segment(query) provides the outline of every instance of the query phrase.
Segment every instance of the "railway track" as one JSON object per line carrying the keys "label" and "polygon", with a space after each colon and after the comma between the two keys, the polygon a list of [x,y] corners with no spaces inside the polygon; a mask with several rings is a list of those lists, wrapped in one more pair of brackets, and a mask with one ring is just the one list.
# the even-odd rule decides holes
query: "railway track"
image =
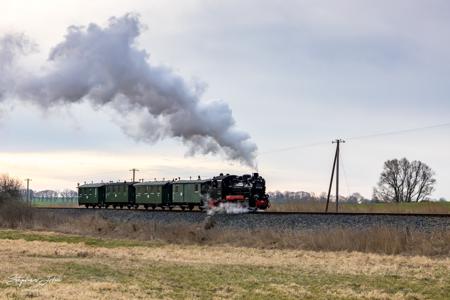
{"label": "railway track", "polygon": [[196,210],[191,211],[173,210],[155,210],[147,211],[143,209],[125,209],[121,210],[115,209],[58,208],[39,208],[35,210],[37,216],[44,214],[56,217],[70,218],[97,217],[117,222],[130,222],[172,224],[186,223],[191,224],[201,224],[207,220],[213,220],[217,227],[227,227],[243,229],[256,229],[273,228],[281,230],[311,230],[329,228],[344,228],[363,229],[382,226],[413,229],[428,231],[436,230],[450,230],[450,214],[410,214],[388,213],[333,213],[311,212],[260,212],[244,214],[217,214],[210,216],[203,212]]}
{"label": "railway track", "polygon": [[130,209],[126,208],[121,209],[117,208],[116,209],[110,208],[95,208],[73,207],[33,207],[33,209],[44,210],[72,210],[89,211],[87,212],[94,211],[112,211],[135,212],[158,213],[205,213],[205,211],[195,210],[182,210],[177,208],[171,210],[167,209],[161,210],[163,209],[157,209],[153,210],[140,208],[136,209],[134,208]]}
{"label": "railway track", "polygon": [[410,216],[414,217],[414,216],[437,217],[449,217],[450,219],[450,214],[445,214],[423,213],[387,213],[377,212],[373,213],[367,212],[327,212],[329,213],[321,212],[273,212],[267,211],[269,212],[257,212],[262,214],[285,215],[331,215],[329,216],[336,215],[357,216],[361,215],[365,215],[370,216],[370,215],[377,216]]}
{"label": "railway track", "polygon": [[[264,211],[250,212],[249,214],[262,216],[265,215],[316,215],[339,216],[398,216],[402,217],[406,216],[415,217],[427,217],[446,218],[450,218],[450,214],[432,213],[389,213],[377,212],[373,213],[369,212],[302,212],[284,212],[276,211],[278,212]],[[97,211],[122,211],[154,213],[194,213],[205,214],[205,211],[195,210],[190,211],[188,210],[175,209],[169,210],[164,210],[158,209],[154,210],[136,209],[117,209],[107,208],[109,209],[101,208],[102,209],[97,208],[93,209],[94,208],[72,207],[35,207],[33,208],[44,210],[68,210]]]}

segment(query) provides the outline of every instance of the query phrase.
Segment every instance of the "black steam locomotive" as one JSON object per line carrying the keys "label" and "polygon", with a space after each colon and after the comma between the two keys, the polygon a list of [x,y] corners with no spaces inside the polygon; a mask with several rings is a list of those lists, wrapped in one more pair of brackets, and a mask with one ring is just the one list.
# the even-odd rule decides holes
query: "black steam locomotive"
{"label": "black steam locomotive", "polygon": [[163,181],[131,182],[119,182],[97,183],[85,184],[78,187],[79,193],[78,200],[80,205],[88,207],[136,208],[141,207],[155,209],[155,208],[170,209],[178,207],[191,210],[196,207],[200,209],[216,207],[228,203],[232,203],[237,206],[251,209],[265,209],[269,207],[269,199],[266,193],[265,180],[257,173],[250,175],[239,175],[221,174],[210,179],[179,180]]}
{"label": "black steam locomotive", "polygon": [[247,174],[242,176],[232,175],[225,175],[221,174],[211,179],[209,191],[210,199],[209,206],[215,206],[220,205],[220,203],[232,202],[242,204],[240,205],[252,208],[265,209],[269,207],[269,201],[268,196],[266,193],[265,181],[257,172],[252,175]]}

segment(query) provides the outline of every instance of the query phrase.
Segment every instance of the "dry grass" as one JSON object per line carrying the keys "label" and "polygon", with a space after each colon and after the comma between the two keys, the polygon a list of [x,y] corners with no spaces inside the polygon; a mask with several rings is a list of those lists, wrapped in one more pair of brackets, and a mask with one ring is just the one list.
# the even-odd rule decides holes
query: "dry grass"
{"label": "dry grass", "polygon": [[[450,293],[450,231],[420,232],[383,227],[375,227],[364,230],[343,229],[306,231],[236,230],[213,227],[206,231],[204,224],[167,224],[143,222],[116,222],[96,216],[73,218],[34,212],[22,207],[18,211],[0,212],[0,226],[16,229],[0,230],[0,298],[15,299],[162,299],[408,299],[446,299]],[[31,280],[20,286],[11,282],[10,277],[17,275]],[[30,282],[44,279],[55,275],[60,281],[41,285]]]}
{"label": "dry grass", "polygon": [[229,228],[214,227],[206,229],[205,224],[165,224],[154,222],[129,222],[125,223],[105,219],[98,216],[84,216],[77,218],[60,217],[59,216],[42,214],[36,214],[27,222],[21,223],[19,228],[76,234],[84,236],[109,238],[117,240],[122,239],[184,245],[230,245],[238,247],[245,247],[265,249],[300,249],[322,251],[355,251],[373,253],[417,255],[433,256],[450,254],[450,232],[445,230],[437,230],[433,232],[414,231],[389,227],[372,227],[362,230],[347,228],[304,230],[288,230],[282,231],[278,230],[246,229],[237,230]]}
{"label": "dry grass", "polygon": [[[384,203],[362,204],[353,204],[343,203],[339,204],[339,212],[371,213],[414,213],[437,214],[450,214],[450,202],[421,202],[417,203]],[[326,204],[325,202],[309,201],[300,201],[298,202],[288,202],[282,203],[272,202],[271,206],[268,211],[281,212],[279,211],[292,212],[324,212]],[[329,208],[330,213],[335,211],[335,203],[331,202]]]}
{"label": "dry grass", "polygon": [[119,239],[125,239],[129,241],[148,241],[166,244],[193,245],[226,245],[265,249],[300,249],[320,251],[355,251],[373,253],[433,256],[450,254],[450,231],[442,229],[431,232],[416,231],[391,227],[372,227],[365,229],[339,228],[332,229],[294,230],[241,229],[221,228],[204,224],[198,224],[178,223],[166,224],[155,222],[121,222],[105,219],[97,215],[89,216],[83,216],[76,218],[36,212],[25,207],[20,207],[16,210],[0,210],[0,227],[7,228],[17,228],[66,233],[89,237],[101,237],[113,239],[110,244],[121,243]]}
{"label": "dry grass", "polygon": [[29,224],[33,217],[33,210],[24,203],[15,199],[6,199],[0,202],[0,226],[12,228],[20,226],[24,224]]}
{"label": "dry grass", "polygon": [[[184,299],[188,298],[205,299],[398,299],[444,299],[450,292],[450,258],[444,257],[403,256],[344,252],[322,252],[288,249],[261,249],[226,246],[184,245],[143,243],[132,246],[116,245],[112,247],[100,246],[105,240],[99,239],[94,245],[92,239],[47,232],[0,230],[0,259],[3,263],[0,275],[0,297],[16,299],[34,298],[39,299],[130,299]],[[25,284],[21,287],[8,283],[8,278],[16,274],[29,278],[44,278],[55,275],[62,281],[44,285]]]}

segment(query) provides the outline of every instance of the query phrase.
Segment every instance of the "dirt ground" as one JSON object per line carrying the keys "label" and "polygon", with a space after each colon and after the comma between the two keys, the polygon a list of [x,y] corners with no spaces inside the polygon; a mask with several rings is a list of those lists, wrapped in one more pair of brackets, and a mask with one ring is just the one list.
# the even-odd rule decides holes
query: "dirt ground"
{"label": "dirt ground", "polygon": [[144,242],[112,241],[44,232],[1,230],[0,235],[0,297],[8,299],[130,299],[184,299],[188,298],[201,299],[349,299],[445,299],[450,293],[450,257],[401,256],[372,254],[353,252],[321,252],[298,250],[278,250],[223,246],[177,245]]}

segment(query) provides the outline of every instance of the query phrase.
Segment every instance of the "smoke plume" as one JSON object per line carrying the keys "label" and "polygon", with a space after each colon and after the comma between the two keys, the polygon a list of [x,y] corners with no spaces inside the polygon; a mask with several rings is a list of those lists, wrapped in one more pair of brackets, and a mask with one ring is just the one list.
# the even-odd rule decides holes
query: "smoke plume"
{"label": "smoke plume", "polygon": [[39,72],[31,72],[17,66],[21,57],[36,48],[24,35],[8,35],[0,39],[0,100],[8,95],[36,103],[44,107],[81,102],[86,99],[98,108],[107,105],[115,108],[123,117],[122,124],[128,124],[127,119],[133,119],[132,125],[121,125],[125,132],[137,139],[152,143],[167,137],[178,138],[189,147],[189,154],[224,153],[228,159],[239,161],[249,166],[255,167],[256,144],[252,143],[248,134],[236,129],[231,109],[226,103],[219,101],[207,102],[201,101],[202,87],[188,85],[186,81],[167,67],[152,64],[146,51],[138,48],[135,43],[143,28],[137,15],[128,14],[122,17],[110,18],[105,28],[92,23],[85,27],[77,26],[69,27],[64,40],[52,48],[47,61],[43,65]]}

